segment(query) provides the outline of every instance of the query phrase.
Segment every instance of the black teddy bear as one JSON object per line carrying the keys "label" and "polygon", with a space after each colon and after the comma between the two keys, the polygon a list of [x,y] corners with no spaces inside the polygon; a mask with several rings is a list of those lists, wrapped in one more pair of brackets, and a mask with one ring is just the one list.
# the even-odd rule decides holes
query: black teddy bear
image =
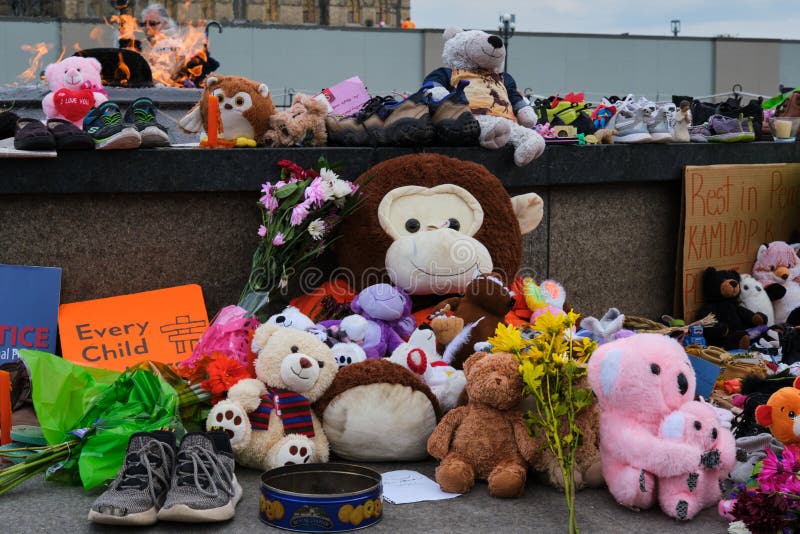
{"label": "black teddy bear", "polygon": [[717,270],[710,266],[705,272],[703,279],[703,291],[705,299],[705,303],[698,313],[699,318],[703,317],[712,312],[716,317],[718,324],[704,328],[704,336],[709,344],[729,349],[748,349],[751,342],[746,330],[753,327],[766,324],[767,318],[763,313],[758,312],[754,313],[740,305],[737,299],[740,292],[740,275],[736,271],[728,270]]}

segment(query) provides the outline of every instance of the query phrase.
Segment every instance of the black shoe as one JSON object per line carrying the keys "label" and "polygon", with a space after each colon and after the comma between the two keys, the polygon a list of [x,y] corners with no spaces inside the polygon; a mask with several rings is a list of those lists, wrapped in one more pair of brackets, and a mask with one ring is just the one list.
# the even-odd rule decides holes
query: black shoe
{"label": "black shoe", "polygon": [[91,135],[97,149],[129,149],[138,148],[141,144],[141,137],[136,127],[124,123],[119,106],[111,102],[106,102],[88,112],[83,124],[84,130]]}
{"label": "black shoe", "polygon": [[16,124],[19,118],[16,114],[10,111],[5,111],[0,114],[0,139],[6,139],[15,136],[16,128]]}
{"label": "black shoe", "polygon": [[26,150],[30,151],[45,150],[56,150],[56,141],[53,135],[40,120],[29,118],[19,118],[16,123],[16,132],[14,136],[14,147],[18,150]]}
{"label": "black shoe", "polygon": [[94,149],[94,141],[91,135],[85,132],[66,119],[47,119],[46,126],[53,136],[55,140],[57,150],[90,150]]}
{"label": "black shoe", "polygon": [[141,137],[141,147],[161,147],[170,146],[170,140],[166,127],[157,122],[156,116],[157,112],[155,105],[151,99],[144,97],[138,99],[131,104],[127,110],[124,117],[124,122],[135,126]]}

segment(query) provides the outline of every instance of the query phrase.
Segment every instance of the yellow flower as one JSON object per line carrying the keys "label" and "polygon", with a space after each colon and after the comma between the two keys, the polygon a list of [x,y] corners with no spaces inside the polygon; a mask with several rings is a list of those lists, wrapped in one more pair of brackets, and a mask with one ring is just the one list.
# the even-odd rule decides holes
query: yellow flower
{"label": "yellow flower", "polygon": [[580,315],[570,310],[567,314],[567,315],[564,322],[565,327],[568,329],[575,325]]}
{"label": "yellow flower", "polygon": [[550,335],[550,336],[557,335],[564,330],[564,320],[567,318],[563,316],[556,316],[548,311],[537,318],[534,326],[535,330]]}
{"label": "yellow flower", "polygon": [[506,352],[518,354],[524,350],[528,343],[522,337],[520,331],[513,326],[499,323],[495,332],[495,336],[488,339],[488,341],[492,346],[492,352]]}

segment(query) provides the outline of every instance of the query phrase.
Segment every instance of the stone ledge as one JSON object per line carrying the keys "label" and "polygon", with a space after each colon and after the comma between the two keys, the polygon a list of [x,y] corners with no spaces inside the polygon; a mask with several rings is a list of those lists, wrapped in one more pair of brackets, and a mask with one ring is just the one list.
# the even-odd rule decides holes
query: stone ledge
{"label": "stone ledge", "polygon": [[578,146],[549,146],[542,157],[528,166],[520,168],[513,164],[511,147],[492,152],[478,147],[374,148],[334,147],[273,149],[268,148],[207,150],[186,148],[144,149],[129,151],[65,152],[52,159],[4,159],[0,176],[0,194],[65,193],[223,192],[257,191],[264,181],[277,179],[277,160],[290,159],[304,166],[311,166],[322,155],[331,162],[344,164],[343,176],[355,178],[377,163],[393,157],[416,152],[439,153],[480,163],[500,178],[507,188],[622,183],[679,181],[686,165],[788,163],[800,162],[800,143],[757,142],[734,144],[665,144]]}

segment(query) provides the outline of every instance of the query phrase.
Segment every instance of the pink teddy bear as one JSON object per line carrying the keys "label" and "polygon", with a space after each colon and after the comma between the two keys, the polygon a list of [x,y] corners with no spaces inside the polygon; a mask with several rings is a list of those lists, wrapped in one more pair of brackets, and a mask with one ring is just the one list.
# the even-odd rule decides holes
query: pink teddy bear
{"label": "pink teddy bear", "polygon": [[691,401],[666,417],[661,426],[660,434],[665,440],[692,445],[697,448],[696,454],[702,454],[702,464],[689,472],[672,477],[658,479],[659,491],[659,502],[664,513],[671,517],[683,520],[691,519],[705,508],[718,503],[721,498],[720,481],[726,478],[736,463],[736,446],[734,437],[729,430],[723,427],[713,407],[703,402]]}
{"label": "pink teddy bear", "polygon": [[100,105],[108,100],[107,95],[102,85],[101,70],[101,63],[94,58],[71,56],[57,63],[48,65],[44,72],[51,91],[44,98],[42,102],[43,111],[48,119],[63,119],[69,121],[77,127],[82,129],[84,118],[92,108]]}
{"label": "pink teddy bear", "polygon": [[694,398],[696,379],[687,355],[677,341],[658,334],[637,334],[630,337],[610,342],[601,346],[592,356],[588,365],[588,379],[597,397],[600,410],[600,453],[603,475],[611,493],[619,503],[630,508],[642,509],[652,507],[657,501],[657,478],[675,476],[692,472],[702,461],[697,448],[688,444],[664,439],[659,435],[660,426],[667,416]]}

